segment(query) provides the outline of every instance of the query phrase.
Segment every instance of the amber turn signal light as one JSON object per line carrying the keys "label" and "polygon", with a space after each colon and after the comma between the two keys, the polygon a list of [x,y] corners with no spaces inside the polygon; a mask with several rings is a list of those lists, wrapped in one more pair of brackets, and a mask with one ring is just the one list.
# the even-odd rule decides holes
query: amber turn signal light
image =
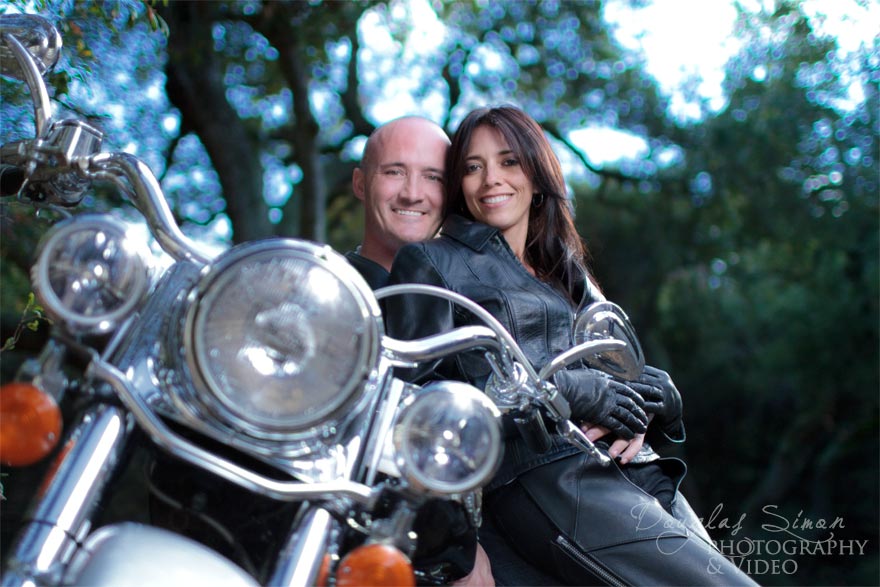
{"label": "amber turn signal light", "polygon": [[322,563],[319,570],[318,576],[315,582],[316,587],[328,587],[329,583],[330,570],[331,562],[331,556],[328,554],[323,557]]}
{"label": "amber turn signal light", "polygon": [[62,423],[61,412],[55,399],[32,384],[15,382],[0,386],[0,460],[4,465],[17,466],[25,466],[33,464],[46,457],[56,446],[60,438]]}
{"label": "amber turn signal light", "polygon": [[410,560],[399,550],[391,545],[375,543],[358,547],[344,557],[336,573],[337,587],[355,587],[378,586],[415,587],[415,578]]}

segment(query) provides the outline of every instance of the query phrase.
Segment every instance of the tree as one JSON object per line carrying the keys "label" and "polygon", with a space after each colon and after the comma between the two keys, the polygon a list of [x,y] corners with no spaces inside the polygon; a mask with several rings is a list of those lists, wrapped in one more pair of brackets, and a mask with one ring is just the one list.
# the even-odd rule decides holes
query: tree
{"label": "tree", "polygon": [[[441,22],[447,23],[446,40],[441,50],[415,61],[403,51],[412,25],[397,14],[402,4],[332,3],[317,6],[300,2],[273,2],[262,4],[175,2],[160,10],[171,30],[167,71],[169,99],[181,111],[182,131],[194,130],[204,144],[220,177],[235,242],[275,233],[326,241],[325,212],[334,195],[346,190],[353,163],[341,157],[352,140],[368,135],[374,127],[369,109],[383,79],[364,83],[365,71],[378,66],[375,51],[360,44],[366,15],[380,19],[400,44],[394,59],[411,67],[409,73],[421,84],[416,95],[441,97],[446,103],[444,125],[472,105],[515,95],[565,144],[569,130],[591,123],[619,125],[645,134],[664,129],[664,103],[635,60],[624,55],[603,31],[600,3],[581,4],[528,2],[482,6],[465,3],[441,4]],[[296,170],[293,195],[277,208],[275,226],[268,226],[269,207],[262,202],[255,181],[260,176],[258,159],[275,158],[279,165]],[[278,102],[290,115],[280,123],[268,119],[259,102]],[[596,173],[621,175],[620,171],[592,169]],[[325,104],[326,112],[317,112],[317,102]]]}
{"label": "tree", "polygon": [[[786,516],[844,516],[848,527],[841,536],[871,539],[871,558],[799,558],[798,584],[865,583],[876,575],[878,404],[878,160],[877,39],[853,59],[815,29],[797,2],[779,2],[770,12],[741,13],[738,34],[744,49],[727,65],[727,107],[697,120],[678,120],[668,114],[668,100],[643,69],[643,55],[618,48],[599,2],[333,2],[278,2],[174,2],[156,5],[121,4],[114,16],[91,2],[47,4],[65,26],[65,40],[77,58],[62,65],[55,101],[108,127],[109,148],[133,147],[156,170],[187,233],[208,235],[228,221],[234,243],[274,235],[311,237],[347,251],[359,241],[361,215],[348,185],[359,147],[375,125],[409,108],[431,116],[450,130],[473,106],[510,100],[523,106],[543,124],[569,167],[577,225],[593,252],[593,266],[608,297],[622,304],[635,323],[650,363],[669,370],[684,395],[690,441],[678,450],[692,465],[685,491],[704,516],[719,502],[748,515],[750,537],[761,538],[761,507],[775,503]],[[599,166],[572,140],[572,131],[591,126],[610,127],[642,137],[647,148],[638,156]],[[34,228],[21,213],[5,213],[2,243],[4,308],[10,299],[11,269],[21,264],[16,279],[26,287],[25,227]],[[2,82],[4,127],[27,133],[19,87]],[[87,204],[105,209],[121,202],[100,191]],[[149,25],[159,14],[169,26],[168,38]],[[414,25],[421,19],[434,19],[431,38]],[[792,577],[759,576],[761,583],[789,581]],[[88,81],[96,96],[88,98],[79,79]],[[864,91],[860,99],[851,99],[853,83]]]}
{"label": "tree", "polygon": [[[796,4],[781,4],[772,14],[740,16],[745,49],[728,66],[729,104],[722,112],[683,130],[677,137],[684,154],[679,172],[688,182],[611,183],[601,199],[595,190],[585,189],[578,196],[579,229],[598,243],[597,269],[608,292],[634,314],[649,356],[671,371],[685,396],[689,437],[704,440],[685,444],[695,481],[686,491],[704,513],[721,503],[748,517],[747,537],[756,541],[780,538],[761,528],[767,505],[790,521],[798,517],[844,519],[848,528],[835,538],[873,541],[877,527],[878,369],[878,230],[877,91],[871,73],[877,70],[877,44],[849,57],[838,50],[835,41],[816,32]],[[798,583],[856,584],[877,572],[876,548],[867,557],[798,557]],[[865,93],[865,101],[855,103],[847,98],[855,82]],[[802,533],[805,539],[823,540],[829,533],[813,527]],[[761,583],[788,582],[791,576],[760,576]]]}

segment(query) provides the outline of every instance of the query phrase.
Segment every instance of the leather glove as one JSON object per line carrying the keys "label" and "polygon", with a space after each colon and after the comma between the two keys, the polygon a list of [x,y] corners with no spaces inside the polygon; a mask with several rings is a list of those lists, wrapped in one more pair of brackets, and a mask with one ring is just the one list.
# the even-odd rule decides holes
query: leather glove
{"label": "leather glove", "polygon": [[647,413],[656,415],[654,420],[669,439],[680,442],[686,439],[682,419],[683,408],[681,396],[668,373],[660,369],[646,365],[643,372],[636,381],[628,382],[628,385],[644,399],[644,408]]}
{"label": "leather glove", "polygon": [[620,438],[628,440],[646,431],[648,418],[643,408],[644,404],[642,397],[627,385],[612,379],[597,371],[581,368],[560,371],[554,375],[554,384],[569,403],[575,423],[587,422],[605,427]]}

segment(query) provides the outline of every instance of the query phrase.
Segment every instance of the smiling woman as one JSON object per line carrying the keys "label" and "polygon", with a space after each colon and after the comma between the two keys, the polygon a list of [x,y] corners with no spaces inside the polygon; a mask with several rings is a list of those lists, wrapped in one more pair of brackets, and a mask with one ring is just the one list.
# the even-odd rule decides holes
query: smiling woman
{"label": "smiling woman", "polygon": [[[578,362],[554,374],[554,385],[583,431],[615,464],[605,467],[555,434],[541,452],[525,437],[534,438],[533,429],[521,437],[509,421],[504,460],[496,476],[484,489],[485,523],[492,530],[480,529],[481,538],[500,536],[482,543],[504,584],[531,584],[524,567],[550,574],[555,584],[598,584],[755,585],[751,580],[717,552],[684,497],[676,490],[686,468],[678,459],[663,459],[643,442],[649,424],[674,441],[684,440],[680,396],[667,373],[648,365],[634,380],[613,379]],[[389,283],[417,283],[442,286],[479,303],[513,335],[534,369],[540,369],[571,346],[576,310],[603,298],[586,265],[586,250],[574,228],[561,167],[540,125],[520,108],[505,106],[476,109],[466,116],[454,134],[446,163],[449,213],[437,238],[403,247],[395,258]],[[406,341],[476,323],[468,312],[455,312],[448,303],[420,295],[386,299],[386,332]],[[492,370],[482,357],[468,354],[440,364],[430,373],[415,374],[411,378],[465,380],[483,389]],[[646,529],[631,517],[633,510],[658,523]],[[717,561],[718,575],[706,575],[710,561]],[[517,577],[501,575],[512,567]]]}
{"label": "smiling woman", "polygon": [[447,175],[448,211],[471,220],[477,220],[501,231],[507,245],[526,270],[540,279],[569,291],[583,273],[587,252],[573,224],[562,167],[543,131],[534,119],[519,108],[504,106],[476,109],[464,119],[455,133],[459,140],[449,152],[446,163]]}

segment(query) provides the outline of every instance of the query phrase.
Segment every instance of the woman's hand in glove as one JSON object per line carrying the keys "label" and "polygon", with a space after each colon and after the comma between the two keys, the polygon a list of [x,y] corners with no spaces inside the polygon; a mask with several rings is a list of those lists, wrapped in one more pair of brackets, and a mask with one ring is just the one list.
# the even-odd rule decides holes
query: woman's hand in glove
{"label": "woman's hand in glove", "polygon": [[684,430],[682,420],[682,399],[669,374],[662,370],[646,365],[643,372],[636,381],[628,382],[629,386],[643,398],[645,412],[656,415],[655,420],[662,430],[671,440],[684,441]]}
{"label": "woman's hand in glove", "polygon": [[586,422],[604,427],[623,439],[632,439],[635,435],[644,433],[647,428],[648,418],[643,407],[645,403],[641,396],[627,385],[605,376],[600,372],[589,369],[562,370],[554,375],[554,383],[560,392],[570,405],[573,420],[577,423]]}

